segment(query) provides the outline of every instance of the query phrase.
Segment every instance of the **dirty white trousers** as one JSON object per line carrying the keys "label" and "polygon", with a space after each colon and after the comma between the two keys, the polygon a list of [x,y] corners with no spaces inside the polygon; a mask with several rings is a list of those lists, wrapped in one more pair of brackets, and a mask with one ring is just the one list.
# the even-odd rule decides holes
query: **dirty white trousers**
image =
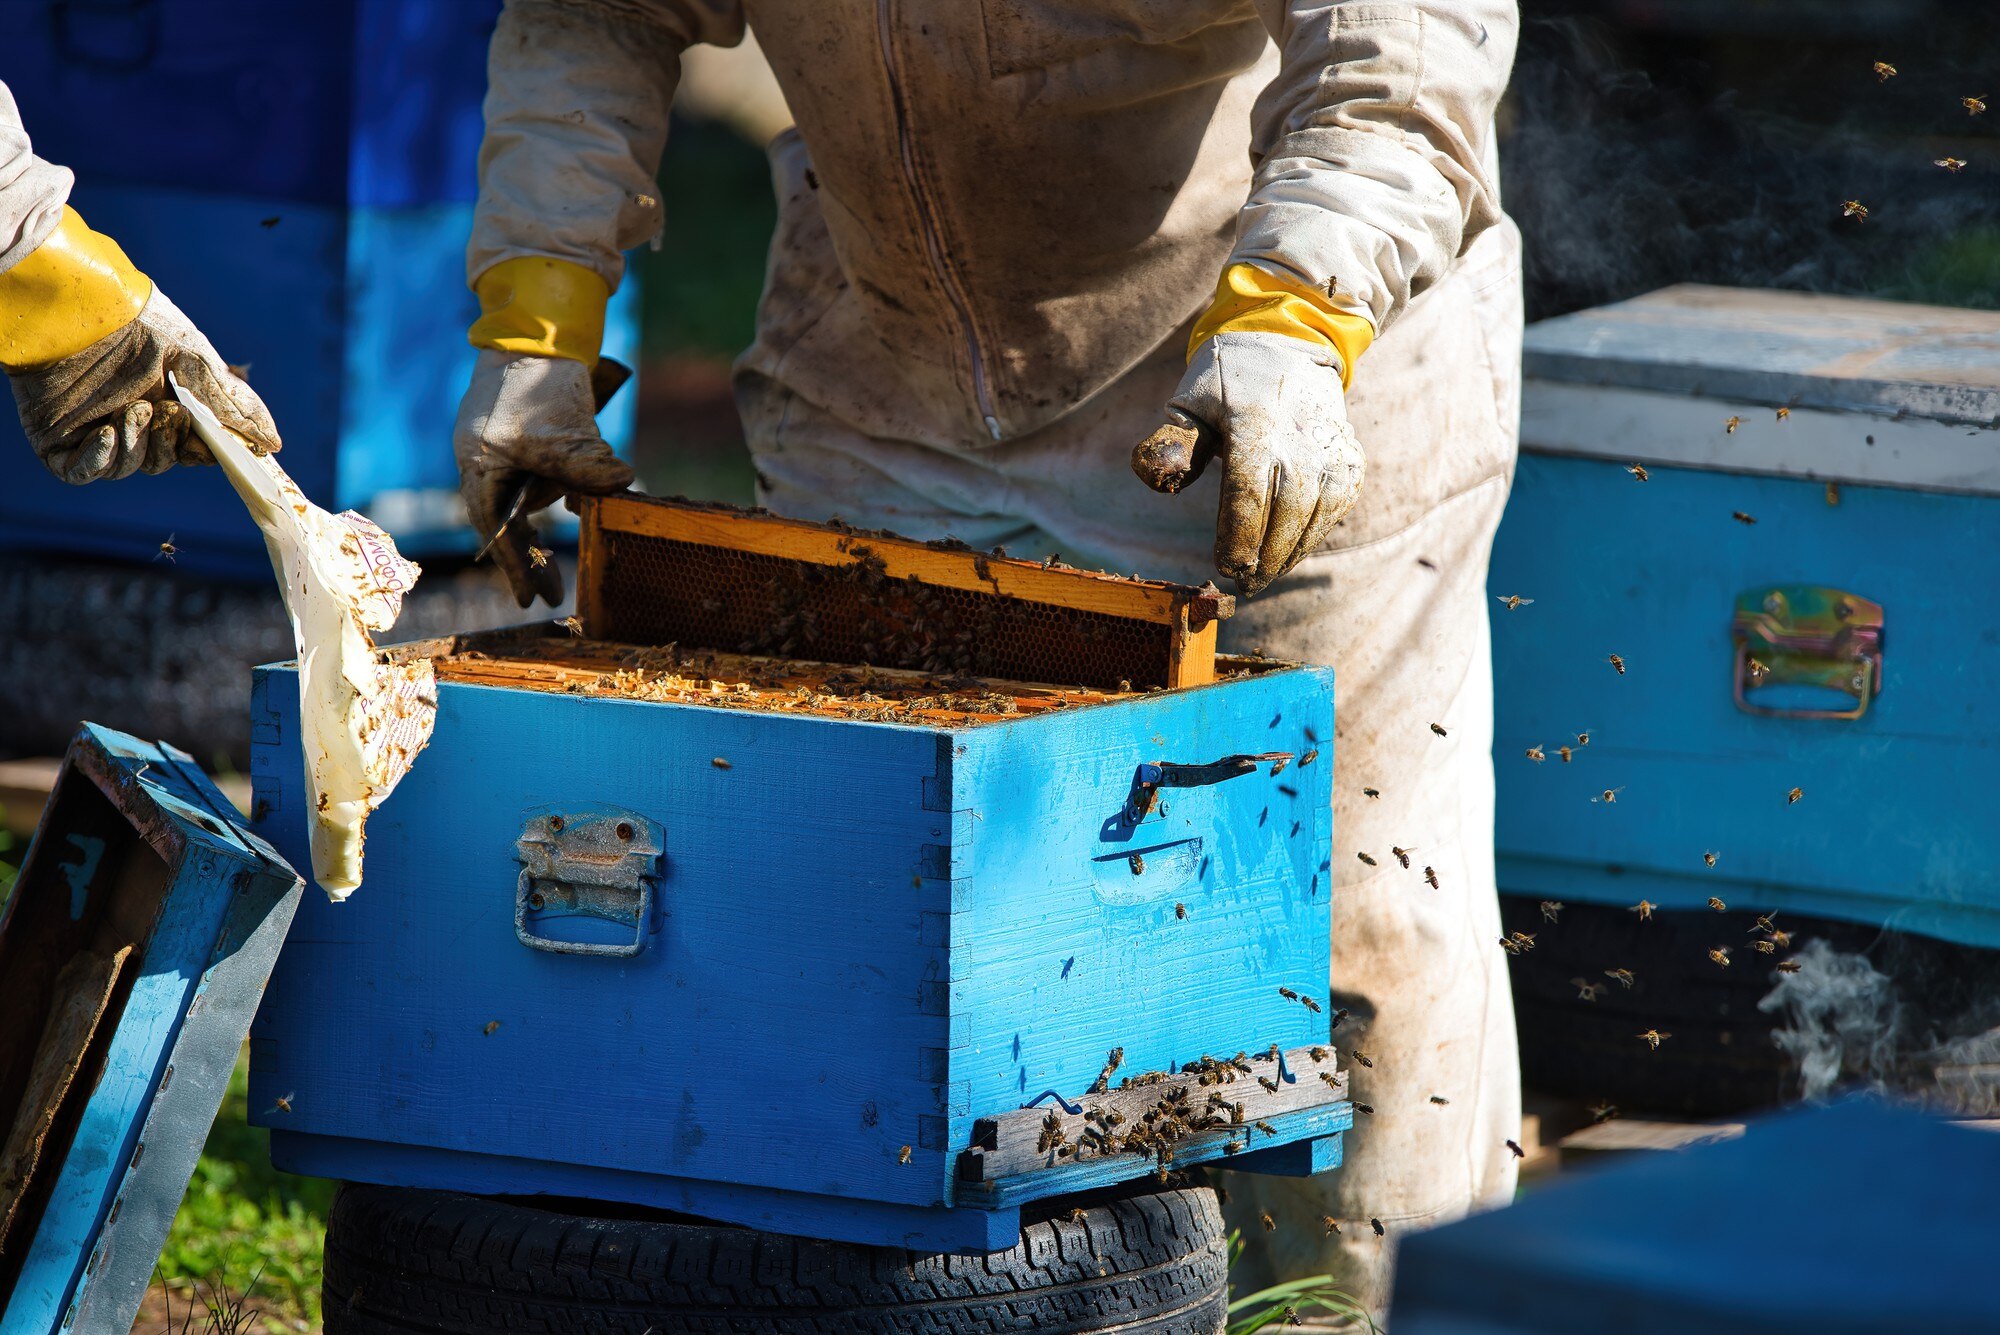
{"label": "dirty white trousers", "polygon": [[[1336,668],[1332,998],[1353,1013],[1334,1036],[1361,1104],[1341,1169],[1311,1180],[1225,1174],[1229,1214],[1249,1245],[1232,1281],[1240,1294],[1286,1278],[1329,1271],[1379,1314],[1387,1307],[1392,1251],[1403,1233],[1511,1199],[1520,1111],[1515,1034],[1499,926],[1493,855],[1492,701],[1485,578],[1490,545],[1510,483],[1517,441],[1521,305],[1518,233],[1507,223],[1486,232],[1444,279],[1417,299],[1362,360],[1348,408],[1369,460],[1362,500],[1325,548],[1224,622],[1224,645]],[[1178,333],[1155,355],[1053,426],[1019,439],[965,453],[867,436],[743,364],[737,384],[763,503],[782,513],[844,520],[927,538],[946,535],[1032,557],[1057,552],[1072,564],[1199,582],[1209,577],[1217,497],[1214,473],[1175,498],[1149,493],[1129,471],[1129,449],[1155,426],[1181,371],[1183,339]],[[1368,1069],[1346,1057],[1357,1046],[1374,1060]],[[775,146],[782,192],[787,147]],[[1414,849],[1405,871],[1390,848]],[[1320,1220],[1331,1214],[1342,1231],[1330,1237]]]}

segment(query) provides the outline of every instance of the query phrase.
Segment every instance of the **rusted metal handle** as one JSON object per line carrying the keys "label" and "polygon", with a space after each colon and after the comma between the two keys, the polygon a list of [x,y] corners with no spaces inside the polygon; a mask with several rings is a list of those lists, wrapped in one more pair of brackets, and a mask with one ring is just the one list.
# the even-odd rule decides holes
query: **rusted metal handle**
{"label": "rusted metal handle", "polygon": [[[1739,596],[1731,626],[1735,652],[1732,680],[1735,703],[1744,712],[1764,717],[1811,720],[1854,720],[1863,716],[1882,685],[1883,610],[1880,604],[1840,590],[1819,586],[1791,586],[1748,591]],[[1751,702],[1750,690],[1784,685],[1809,686],[1842,692],[1856,701],[1853,709],[1776,708]]]}

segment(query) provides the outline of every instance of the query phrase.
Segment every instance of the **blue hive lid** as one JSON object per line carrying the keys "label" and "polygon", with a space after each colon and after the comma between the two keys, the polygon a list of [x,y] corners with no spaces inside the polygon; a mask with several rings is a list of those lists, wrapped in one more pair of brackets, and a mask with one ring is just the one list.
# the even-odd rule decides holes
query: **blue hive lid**
{"label": "blue hive lid", "polygon": [[1524,336],[1523,445],[1542,452],[1712,469],[1980,493],[2000,490],[2000,313],[1794,292],[1678,285],[1622,302],[1538,322]]}
{"label": "blue hive lid", "polygon": [[1414,1236],[1403,1244],[1395,1300],[1396,1335],[1604,1335],[1768,1335],[1922,1331],[1931,1334],[2000,1330],[2000,1290],[1992,1282],[1993,1257],[2000,1252],[2000,1213],[1993,1194],[2000,1179],[2000,1137],[1870,1099],[1858,1098],[1764,1119],[1738,1139],[1608,1167],[1532,1192],[1510,1207]]}

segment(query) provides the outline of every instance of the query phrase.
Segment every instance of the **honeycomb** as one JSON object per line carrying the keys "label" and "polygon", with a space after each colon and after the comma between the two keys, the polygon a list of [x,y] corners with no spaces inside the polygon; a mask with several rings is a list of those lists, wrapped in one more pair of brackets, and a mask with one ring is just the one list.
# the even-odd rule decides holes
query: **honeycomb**
{"label": "honeycomb", "polygon": [[1120,690],[1167,684],[1170,630],[1159,623],[1034,603],[1003,595],[947,588],[884,574],[858,544],[855,563],[838,567],[606,528],[603,535],[600,595],[590,633],[594,638],[644,645],[674,644],[722,651]]}

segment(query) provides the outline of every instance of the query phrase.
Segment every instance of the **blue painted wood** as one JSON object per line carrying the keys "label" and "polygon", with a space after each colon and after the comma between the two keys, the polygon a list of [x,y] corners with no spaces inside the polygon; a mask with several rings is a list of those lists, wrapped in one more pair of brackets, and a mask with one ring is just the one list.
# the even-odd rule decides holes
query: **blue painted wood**
{"label": "blue painted wood", "polygon": [[[106,854],[101,876],[81,887],[89,895],[108,894],[148,874],[168,884],[157,917],[135,954],[136,976],[117,1016],[104,1068],[56,1174],[54,1189],[30,1235],[21,1272],[10,1294],[0,1295],[0,1330],[19,1333],[129,1329],[217,1108],[298,897],[301,880],[262,840],[237,828],[228,803],[185,754],[87,724],[72,747],[62,784],[95,783],[134,824],[131,855]],[[35,879],[36,859],[68,858],[67,831],[56,824],[39,831],[0,929],[4,934],[29,892],[59,888]],[[154,855],[159,859],[150,873],[134,869]]]}
{"label": "blue painted wood", "polygon": [[[1238,1155],[1216,1166],[1235,1171],[1281,1176],[1311,1176],[1338,1168],[1343,1160],[1343,1137],[1339,1133],[1298,1140]],[[1352,1126],[1351,1104],[1348,1111],[1347,1124]]]}
{"label": "blue painted wood", "polygon": [[[1118,1045],[1129,1074],[1202,1055],[1324,1041],[1327,1021],[1277,994],[1281,984],[1326,999],[1332,718],[1330,673],[1300,670],[954,731],[442,683],[436,738],[370,825],[366,884],[345,904],[307,903],[276,973],[253,1040],[252,1120],[289,1133],[293,1163],[328,1173],[327,1137],[596,1170],[595,1190],[617,1200],[661,1180],[723,1186],[708,1212],[725,1219],[761,1191],[931,1209],[954,1204],[953,1165],[977,1118],[1016,1109],[1045,1088],[1080,1095]],[[628,960],[550,955],[515,939],[516,841],[529,812],[565,804],[627,807],[665,828],[658,914],[640,954]],[[257,671],[252,774],[262,832],[295,857],[305,855],[295,673],[278,666]],[[1131,832],[1115,826],[1139,763],[1314,747],[1314,763],[1164,794],[1163,809]],[[867,1241],[880,1233],[848,1208],[793,1219],[801,1232]],[[420,1186],[443,1158],[400,1156],[385,1171]],[[1118,1161],[1121,1178],[1152,1170],[1135,1155]],[[577,1090],[598,1091],[579,1117]]]}
{"label": "blue painted wood", "polygon": [[[1658,467],[1638,484],[1615,463],[1524,454],[1494,552],[1489,589],[1536,598],[1534,606],[1494,616],[1500,887],[1516,894],[1593,902],[1695,907],[1714,893],[1733,903],[1884,924],[1977,946],[2000,946],[2000,834],[1983,797],[2000,768],[2000,700],[1985,665],[2000,637],[2000,504],[1982,498],[1846,485],[1831,507],[1819,483]],[[1831,584],[1885,605],[1884,689],[1861,720],[1805,721],[1752,717],[1732,703],[1729,619],[1736,595],[1766,583]],[[1592,741],[1565,766],[1554,749],[1588,728]],[[1537,766],[1523,752],[1540,743],[1550,758]],[[1621,790],[1614,805],[1589,800],[1608,787]],[[1627,662],[1621,677],[1604,660],[1614,651]],[[1756,517],[1754,527],[1731,520],[1736,509]]]}
{"label": "blue painted wood", "polygon": [[1685,1335],[1857,1335],[1886,1330],[1962,1335],[2000,1330],[2000,1291],[1991,1282],[1992,1257],[2000,1247],[2000,1214],[1993,1209],[1991,1184],[2000,1173],[2000,1138],[1892,1106],[1857,1100],[1782,1114],[1753,1124],[1741,1139],[1639,1157],[1535,1188],[1511,1206],[1410,1236],[1400,1249],[1394,1301],[1397,1335]]}

